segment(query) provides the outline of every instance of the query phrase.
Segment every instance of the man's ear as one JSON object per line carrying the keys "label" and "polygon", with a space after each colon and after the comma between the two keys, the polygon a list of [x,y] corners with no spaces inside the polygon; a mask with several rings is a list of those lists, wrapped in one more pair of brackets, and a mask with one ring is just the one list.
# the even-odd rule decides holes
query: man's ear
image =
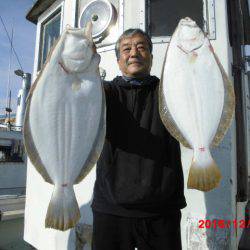
{"label": "man's ear", "polygon": [[120,70],[122,71],[120,61],[120,59],[117,59],[117,63]]}

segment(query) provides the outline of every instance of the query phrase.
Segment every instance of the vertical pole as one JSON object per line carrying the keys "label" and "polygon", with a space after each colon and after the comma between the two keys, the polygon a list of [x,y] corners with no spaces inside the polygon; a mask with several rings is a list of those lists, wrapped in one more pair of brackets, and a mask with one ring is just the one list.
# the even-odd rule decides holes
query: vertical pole
{"label": "vertical pole", "polygon": [[234,81],[234,85],[236,101],[235,120],[236,118],[236,139],[237,167],[237,192],[236,199],[239,203],[247,200],[248,174],[247,164],[246,143],[246,130],[244,116],[243,97],[244,99],[243,90],[243,80],[242,73],[243,75],[244,64],[242,56],[242,45],[244,44],[243,29],[243,19],[241,11],[240,0],[228,0],[229,27],[230,29],[230,40],[232,48],[233,56],[233,61],[232,70]]}
{"label": "vertical pole", "polygon": [[25,112],[26,106],[26,101],[29,91],[31,84],[31,74],[29,73],[24,73],[22,77],[23,78],[22,89],[19,90],[18,97],[18,101],[16,119],[16,130],[20,130],[19,131],[22,129]]}

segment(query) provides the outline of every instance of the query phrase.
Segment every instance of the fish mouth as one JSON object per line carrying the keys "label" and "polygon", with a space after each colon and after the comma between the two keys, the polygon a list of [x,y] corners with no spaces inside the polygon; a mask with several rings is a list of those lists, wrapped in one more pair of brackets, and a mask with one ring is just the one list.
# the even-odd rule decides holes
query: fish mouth
{"label": "fish mouth", "polygon": [[188,17],[187,17],[183,19],[181,19],[180,24],[182,26],[187,26],[192,28],[197,27],[197,25],[195,21]]}
{"label": "fish mouth", "polygon": [[[195,21],[188,17],[186,17],[179,22],[178,34],[179,40],[179,46],[183,48],[188,47],[190,47],[191,51],[195,49],[197,49],[203,45],[204,41],[204,33],[196,23]],[[190,50],[188,49],[184,49],[188,51]],[[191,48],[192,46],[192,50]]]}
{"label": "fish mouth", "polygon": [[67,60],[74,61],[84,61],[85,57],[81,55],[72,55],[74,56],[71,55],[69,56],[65,56],[63,57]]}
{"label": "fish mouth", "polygon": [[75,36],[79,37],[83,37],[85,33],[84,32],[84,27],[83,29],[77,28],[68,27],[67,29],[67,33],[68,33]]}

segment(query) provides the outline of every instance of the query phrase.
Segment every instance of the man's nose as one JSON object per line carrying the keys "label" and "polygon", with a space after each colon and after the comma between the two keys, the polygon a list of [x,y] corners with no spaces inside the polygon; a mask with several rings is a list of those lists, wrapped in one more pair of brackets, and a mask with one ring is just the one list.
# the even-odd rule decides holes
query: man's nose
{"label": "man's nose", "polygon": [[133,56],[131,57],[136,56],[138,55],[138,50],[136,46],[132,46],[130,52],[130,56]]}

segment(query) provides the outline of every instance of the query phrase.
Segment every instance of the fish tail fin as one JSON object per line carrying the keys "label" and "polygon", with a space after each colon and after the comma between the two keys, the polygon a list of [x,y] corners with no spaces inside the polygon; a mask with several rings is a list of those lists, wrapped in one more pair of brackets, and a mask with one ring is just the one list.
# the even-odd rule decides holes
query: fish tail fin
{"label": "fish tail fin", "polygon": [[[201,158],[201,156],[198,156],[198,159],[194,157],[192,161],[191,166],[189,172],[189,174],[187,186],[189,189],[195,189],[206,192],[211,190],[219,186],[221,178],[222,178],[221,173],[217,165],[213,159],[212,158],[209,152],[205,155],[206,160],[204,161],[203,162],[199,161]],[[201,154],[203,153],[198,153]],[[203,159],[204,160],[204,156]]]}
{"label": "fish tail fin", "polygon": [[55,186],[49,205],[46,216],[45,223],[45,227],[48,228],[52,228],[64,231],[75,226],[75,225],[78,221],[80,217],[80,213],[79,208],[73,188],[73,186],[63,185],[61,186]]}

